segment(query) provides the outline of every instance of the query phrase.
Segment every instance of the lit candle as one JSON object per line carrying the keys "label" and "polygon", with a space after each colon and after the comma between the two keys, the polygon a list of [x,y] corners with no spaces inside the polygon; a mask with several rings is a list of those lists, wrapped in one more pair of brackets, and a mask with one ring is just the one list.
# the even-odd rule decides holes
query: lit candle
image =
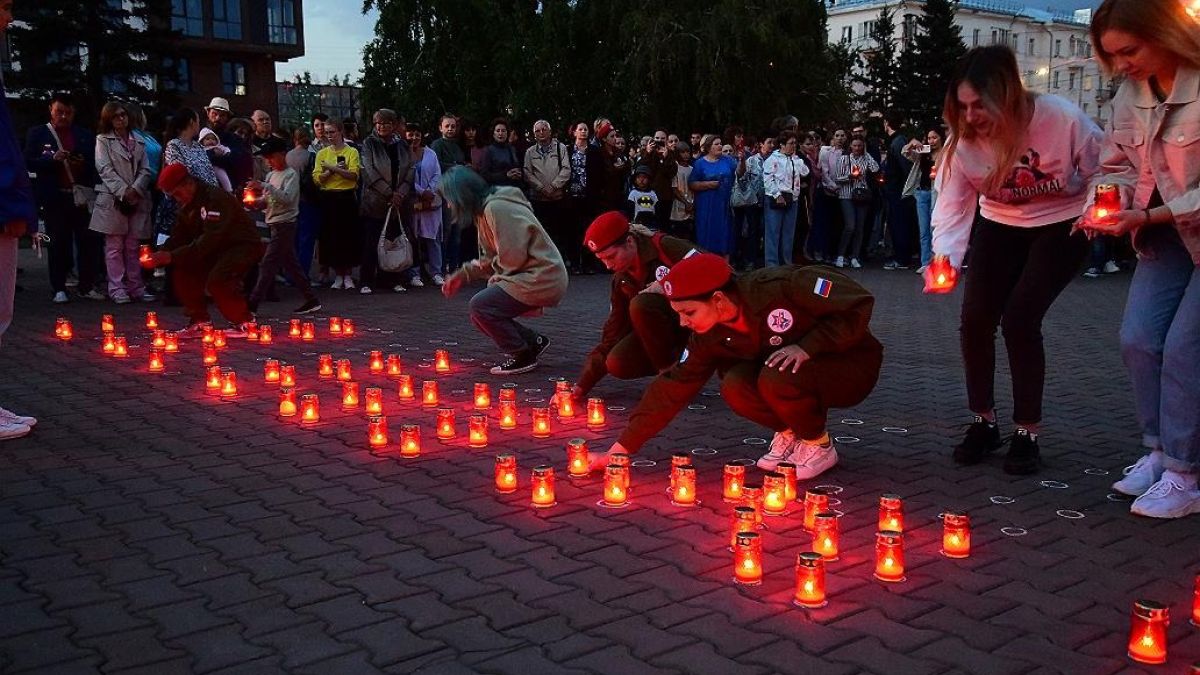
{"label": "lit candle", "polygon": [[272,327],[268,325],[265,325],[258,328],[258,344],[273,344],[273,332]]}
{"label": "lit candle", "polygon": [[211,325],[205,324],[201,330],[201,340],[202,344],[212,344],[214,340],[214,330]]}
{"label": "lit candle", "polygon": [[349,359],[339,359],[336,363],[336,367],[337,379],[340,381],[349,381],[353,379],[352,374],[351,363]]}
{"label": "lit candle", "polygon": [[398,383],[397,394],[399,399],[403,401],[413,400],[415,398],[415,394],[413,388],[411,375],[407,374],[401,374],[398,379]]}
{"label": "lit candle", "polygon": [[437,412],[436,433],[437,438],[444,440],[452,439],[456,436],[455,425],[455,417],[454,410],[449,408],[439,408]]}
{"label": "lit candle", "polygon": [[804,503],[804,528],[810,532],[814,530],[815,526],[815,519],[817,514],[823,512],[828,511],[829,501],[828,494],[823,490],[814,487],[813,489],[806,491]]}
{"label": "lit candle", "polygon": [[628,505],[627,473],[628,467],[612,464],[608,464],[605,470],[604,490],[601,505],[610,508],[620,508]]}
{"label": "lit candle", "polygon": [[1150,664],[1161,664],[1167,660],[1167,627],[1169,623],[1169,608],[1161,603],[1149,600],[1139,600],[1134,605],[1132,613],[1127,655],[1135,661]]}
{"label": "lit candle", "polygon": [[741,503],[742,499],[742,492],[745,480],[746,467],[744,465],[730,464],[725,464],[723,474],[723,498],[726,503]]}
{"label": "lit candle", "polygon": [[797,468],[795,464],[788,462],[782,462],[776,466],[775,472],[780,474],[784,477],[785,497],[785,502],[790,503],[796,501],[798,497]]}
{"label": "lit candle", "polygon": [[486,447],[488,442],[487,431],[487,416],[482,414],[474,414],[469,417],[468,422],[468,443],[470,447],[477,448],[481,448]]}
{"label": "lit candle", "polygon": [[517,412],[516,403],[512,401],[501,401],[499,405],[499,425],[501,429],[506,430],[516,429],[517,424]]}
{"label": "lit candle", "polygon": [[354,321],[350,319],[343,319],[342,324],[342,337],[352,337],[356,333]]}
{"label": "lit candle", "polygon": [[1117,186],[1112,184],[1100,184],[1095,187],[1094,192],[1094,219],[1098,221],[1102,221],[1114,215],[1121,210],[1121,198],[1119,190]]}
{"label": "lit candle", "polygon": [[747,483],[743,485],[743,500],[742,505],[753,508],[755,513],[755,525],[756,529],[763,529],[763,489],[761,484]]}
{"label": "lit candle", "polygon": [[382,352],[377,350],[369,352],[368,363],[369,372],[374,373],[382,373],[384,370],[384,362]]}
{"label": "lit candle", "polygon": [[256,322],[247,322],[245,325],[246,341],[257,342],[261,340],[261,335],[259,327]]}
{"label": "lit candle", "polygon": [[697,505],[696,471],[693,465],[685,464],[674,468],[675,474],[674,485],[671,497],[672,504],[683,507],[693,507]]}
{"label": "lit candle", "polygon": [[227,337],[225,331],[222,329],[218,329],[213,332],[213,337],[212,344],[215,348],[222,349],[227,346]]}
{"label": "lit candle", "polygon": [[103,314],[101,320],[101,330],[102,332],[106,331],[111,332],[115,331],[115,326],[112,314]]}
{"label": "lit candle", "polygon": [[824,560],[820,554],[812,552],[803,552],[798,554],[795,571],[796,585],[793,602],[797,606],[807,608],[818,608],[823,607],[827,604],[826,595],[825,570]]}
{"label": "lit candle", "polygon": [[564,380],[557,380],[555,384],[555,392],[552,399],[552,404],[556,403],[561,398],[571,396],[572,384]]}
{"label": "lit candle", "polygon": [[784,476],[776,472],[769,472],[764,475],[763,482],[763,511],[766,516],[779,516],[784,514],[787,505],[786,494],[786,482]]}
{"label": "lit candle", "polygon": [[582,478],[588,476],[590,468],[588,457],[588,448],[586,440],[581,438],[574,438],[569,441],[566,447],[568,474],[568,478]]}
{"label": "lit candle", "polygon": [[221,370],[219,366],[214,365],[206,367],[205,383],[206,393],[213,395],[219,395],[222,383]]}
{"label": "lit candle", "polygon": [[691,463],[691,457],[689,453],[680,451],[672,453],[671,460],[671,468],[669,476],[669,481],[667,491],[668,496],[672,496],[674,492],[678,473],[677,468]]}
{"label": "lit candle", "polygon": [[369,447],[378,448],[386,446],[388,442],[388,438],[386,418],[380,415],[376,415],[368,417],[368,437]]}
{"label": "lit candle", "polygon": [[163,349],[165,348],[167,343],[166,336],[166,332],[162,330],[156,330],[152,332],[151,344],[154,348]]}
{"label": "lit candle", "polygon": [[735,547],[737,534],[746,531],[752,531],[757,528],[756,521],[756,512],[754,508],[750,506],[735,506],[731,518],[731,529],[729,550],[733,551]]}
{"label": "lit candle", "polygon": [[115,340],[114,345],[113,355],[118,358],[124,358],[128,356],[128,347],[126,339],[124,336],[117,336],[113,339]]}
{"label": "lit candle", "polygon": [[321,354],[318,358],[318,374],[320,379],[329,379],[333,378],[335,371],[331,354]]}
{"label": "lit candle", "polygon": [[627,453],[612,453],[608,455],[608,463],[623,467],[623,475],[627,492],[630,491],[631,481],[631,459]]}
{"label": "lit candle", "polygon": [[302,321],[294,318],[289,320],[288,338],[297,339],[302,337]]}
{"label": "lit candle", "polygon": [[400,357],[396,354],[389,354],[386,358],[386,372],[389,377],[396,378],[402,374],[402,366]]}
{"label": "lit candle", "polygon": [[445,373],[450,372],[450,358],[447,350],[443,349],[439,349],[435,351],[435,371],[438,373]]}
{"label": "lit candle", "polygon": [[957,279],[957,271],[951,266],[949,258],[944,255],[935,255],[930,263],[926,278],[925,293],[938,294],[950,293],[954,289]]}
{"label": "lit candle", "polygon": [[602,398],[589,398],[587,402],[587,425],[589,429],[602,429],[606,424],[606,410]]}
{"label": "lit candle", "polygon": [[762,564],[762,543],[759,534],[754,532],[740,532],[736,535],[734,550],[734,582],[743,585],[761,585],[763,575]]}
{"label": "lit candle", "polygon": [[852,165],[850,172],[852,177],[856,178],[860,177],[862,172],[860,167],[857,165]]}
{"label": "lit candle", "polygon": [[340,317],[333,316],[329,318],[329,330],[330,334],[336,336],[341,335],[342,331],[342,321]]}
{"label": "lit candle", "polygon": [[359,386],[357,382],[351,381],[343,381],[342,386],[342,409],[348,411],[356,409],[359,404]]}
{"label": "lit candle", "polygon": [[103,333],[102,344],[102,352],[110,354],[115,351],[115,335],[110,331],[106,331]]}
{"label": "lit candle", "polygon": [[269,383],[276,383],[280,382],[281,367],[279,361],[275,359],[267,359],[264,364],[264,382]]}
{"label": "lit candle", "polygon": [[278,410],[279,417],[291,417],[296,415],[297,411],[297,402],[295,390],[290,387],[283,387],[280,391]]}
{"label": "lit candle", "polygon": [[900,532],[904,532],[904,516],[902,499],[898,495],[892,494],[885,494],[880,497],[878,513],[878,530],[886,530]]}
{"label": "lit candle", "polygon": [[491,403],[490,386],[486,383],[478,382],[474,384],[474,407],[478,410],[485,410],[490,408]]}
{"label": "lit candle", "polygon": [[876,548],[876,562],[874,576],[881,581],[890,582],[901,582],[905,580],[905,565],[902,533],[895,531],[881,531],[877,533]]}
{"label": "lit candle", "polygon": [[550,423],[550,412],[548,408],[534,408],[532,411],[532,436],[535,438],[545,438],[549,437],[551,432]]}
{"label": "lit candle", "polygon": [[1197,574],[1194,584],[1194,588],[1192,608],[1192,613],[1191,624],[1200,628],[1200,574]]}
{"label": "lit candle", "polygon": [[165,351],[170,353],[179,351],[178,336],[173,333],[167,333],[165,337]]}
{"label": "lit candle", "polygon": [[73,329],[69,320],[65,318],[60,318],[57,325],[56,336],[63,340],[70,340],[73,336]]}
{"label": "lit candle", "polygon": [[420,456],[421,444],[420,428],[416,425],[411,424],[401,425],[400,445],[401,445],[401,457],[412,458]]}
{"label": "lit candle", "polygon": [[220,394],[222,398],[235,398],[238,394],[238,390],[236,372],[231,369],[224,369],[221,375],[221,390]]}
{"label": "lit candle", "polygon": [[139,245],[139,263],[144,266],[148,266],[152,261],[151,245]]}
{"label": "lit candle", "polygon": [[310,342],[315,340],[315,327],[313,323],[309,322],[303,322],[301,328],[301,337],[302,341]]}
{"label": "lit candle", "polygon": [[422,406],[429,408],[436,407],[439,402],[439,394],[437,381],[431,380],[427,380],[422,382]]}
{"label": "lit candle", "polygon": [[970,555],[971,541],[969,516],[964,513],[944,513],[943,518],[943,538],[942,555],[951,558],[965,558]]}
{"label": "lit candle", "polygon": [[152,311],[146,311],[146,317],[145,324],[147,329],[151,329],[152,330],[158,328],[158,320],[156,312]]}
{"label": "lit candle", "polygon": [[517,487],[516,462],[516,457],[510,453],[503,453],[496,456],[494,472],[496,492],[502,494],[508,494],[516,491]]}
{"label": "lit candle", "polygon": [[835,512],[824,512],[816,515],[814,535],[812,546],[813,552],[819,554],[827,561],[838,561],[839,553],[840,532],[839,521],[839,514]]}
{"label": "lit candle", "polygon": [[536,508],[549,508],[556,504],[555,496],[554,473],[553,467],[546,465],[541,465],[533,468],[531,475],[531,496],[532,506]]}
{"label": "lit candle", "polygon": [[499,402],[503,403],[507,402],[516,403],[516,391],[515,387],[501,387],[499,394]]}
{"label": "lit candle", "polygon": [[319,406],[319,399],[317,394],[306,394],[301,397],[301,422],[305,424],[314,424],[320,421]]}
{"label": "lit candle", "polygon": [[161,373],[164,369],[164,363],[162,353],[157,349],[152,349],[149,351],[148,362],[148,370],[152,373]]}
{"label": "lit candle", "polygon": [[367,415],[380,415],[383,413],[382,406],[382,389],[377,387],[367,387],[364,392],[364,408]]}
{"label": "lit candle", "polygon": [[557,401],[557,407],[559,418],[573,418],[575,415],[574,402],[569,391],[559,395]]}
{"label": "lit candle", "polygon": [[296,380],[295,365],[283,364],[280,368],[280,375],[279,382],[282,387],[294,387],[296,384]]}

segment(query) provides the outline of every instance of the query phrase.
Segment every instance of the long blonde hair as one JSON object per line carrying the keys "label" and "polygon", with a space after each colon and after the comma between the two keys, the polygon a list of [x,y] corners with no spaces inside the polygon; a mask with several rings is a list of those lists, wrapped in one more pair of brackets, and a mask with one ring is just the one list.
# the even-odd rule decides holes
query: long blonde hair
{"label": "long blonde hair", "polygon": [[1028,124],[1032,117],[1036,95],[1026,89],[1021,80],[1015,56],[1009,47],[1001,45],[972,48],[960,60],[950,81],[944,103],[943,116],[950,134],[942,154],[940,164],[948,170],[959,142],[963,139],[973,139],[977,136],[973,127],[966,122],[958,101],[957,93],[960,85],[966,83],[976,91],[996,122],[988,140],[996,161],[990,174],[984,181],[984,194],[996,192],[1000,189],[1011,168],[1018,160],[1026,146],[1024,139]]}
{"label": "long blonde hair", "polygon": [[1113,72],[1112,55],[1103,49],[1101,38],[1108,30],[1118,30],[1129,34],[1145,42],[1152,43],[1174,54],[1182,62],[1195,69],[1200,69],[1200,16],[1192,16],[1185,7],[1183,0],[1105,0],[1094,14],[1090,26],[1090,36],[1097,58],[1109,75]]}

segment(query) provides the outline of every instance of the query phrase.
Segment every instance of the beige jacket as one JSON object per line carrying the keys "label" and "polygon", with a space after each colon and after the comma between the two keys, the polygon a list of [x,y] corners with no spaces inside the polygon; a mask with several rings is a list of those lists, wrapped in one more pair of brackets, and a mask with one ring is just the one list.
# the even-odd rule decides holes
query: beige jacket
{"label": "beige jacket", "polygon": [[[1119,186],[1123,205],[1136,209],[1146,208],[1156,187],[1175,220],[1175,225],[1194,262],[1200,266],[1200,71],[1180,66],[1172,92],[1165,102],[1158,101],[1147,81],[1125,80],[1113,101],[1113,116],[1106,133],[1101,159],[1101,172],[1092,182],[1086,207],[1091,208],[1096,184],[1113,184]],[[1133,246],[1142,254],[1143,232],[1139,229],[1133,232]]]}
{"label": "beige jacket", "polygon": [[[152,177],[148,165],[144,141],[133,134],[133,152],[128,151],[113,132],[96,136],[96,167],[100,182],[96,187],[97,198],[90,222],[90,229],[108,235],[132,235],[139,239],[149,238],[152,233],[150,217]],[[141,198],[132,214],[127,215],[120,212],[116,203],[130,186],[136,189]]]}
{"label": "beige jacket", "polygon": [[529,186],[529,195],[531,200],[539,201],[556,200],[565,197],[565,188],[571,177],[571,150],[557,140],[552,140],[550,151],[544,158],[540,152],[536,143],[526,150],[524,160],[524,177]]}
{"label": "beige jacket", "polygon": [[476,216],[480,257],[463,265],[463,270],[469,280],[486,279],[489,285],[498,284],[507,293],[518,301],[538,308],[557,305],[566,293],[568,282],[568,275],[560,253],[533,213],[531,204],[517,187],[497,187],[484,201],[482,213]]}

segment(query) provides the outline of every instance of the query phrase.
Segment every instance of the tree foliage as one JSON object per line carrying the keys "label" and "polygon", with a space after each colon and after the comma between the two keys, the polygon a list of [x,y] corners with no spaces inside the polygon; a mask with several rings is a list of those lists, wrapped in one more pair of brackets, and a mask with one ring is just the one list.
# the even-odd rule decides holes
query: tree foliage
{"label": "tree foliage", "polygon": [[858,57],[858,70],[852,79],[861,89],[856,101],[859,112],[866,115],[879,114],[891,110],[897,101],[897,95],[900,88],[900,73],[895,35],[895,10],[885,4],[869,32],[871,47],[860,51]]}
{"label": "tree foliage", "polygon": [[950,0],[925,0],[923,7],[924,11],[916,20],[916,32],[907,48],[902,53],[899,60],[901,82],[897,105],[907,118],[920,125],[929,125],[941,119],[943,105],[953,65],[967,52],[961,33],[961,27],[955,22],[956,4]]}

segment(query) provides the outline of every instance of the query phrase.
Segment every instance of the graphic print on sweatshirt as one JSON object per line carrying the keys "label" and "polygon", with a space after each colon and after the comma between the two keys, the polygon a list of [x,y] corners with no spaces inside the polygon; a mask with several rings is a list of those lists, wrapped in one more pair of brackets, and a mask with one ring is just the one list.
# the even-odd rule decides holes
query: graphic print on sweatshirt
{"label": "graphic print on sweatshirt", "polygon": [[1060,176],[1061,172],[1058,160],[1054,160],[1050,165],[1043,167],[1040,154],[1035,148],[1028,148],[1020,157],[1017,165],[1013,167],[996,197],[996,201],[1012,204],[1026,203],[1042,195],[1055,195],[1064,192],[1065,186]]}

